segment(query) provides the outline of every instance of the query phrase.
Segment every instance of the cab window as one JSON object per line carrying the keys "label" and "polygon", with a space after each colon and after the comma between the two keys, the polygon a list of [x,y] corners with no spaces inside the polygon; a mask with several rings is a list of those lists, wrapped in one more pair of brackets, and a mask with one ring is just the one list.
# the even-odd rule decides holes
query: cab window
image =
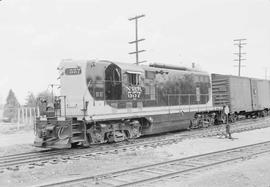
{"label": "cab window", "polygon": [[139,74],[129,73],[128,74],[128,83],[132,85],[139,85]]}
{"label": "cab window", "polygon": [[155,72],[151,71],[145,71],[145,75],[146,79],[149,79],[154,80],[155,78]]}

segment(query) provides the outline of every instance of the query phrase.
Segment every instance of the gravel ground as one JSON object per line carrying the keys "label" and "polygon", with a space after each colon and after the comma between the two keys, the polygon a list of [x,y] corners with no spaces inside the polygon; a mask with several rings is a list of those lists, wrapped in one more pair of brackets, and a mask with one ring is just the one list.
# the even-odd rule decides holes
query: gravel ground
{"label": "gravel ground", "polygon": [[[17,171],[6,171],[0,174],[0,186],[27,186],[44,183],[66,178],[75,178],[80,176],[101,174],[107,172],[120,170],[173,159],[231,148],[270,140],[270,128],[266,128],[257,130],[233,134],[234,140],[226,139],[222,137],[217,137],[190,139],[185,140],[176,144],[153,148],[143,148],[132,151],[123,151],[113,154],[101,155],[89,157],[85,157],[70,159],[65,162],[55,164],[51,162],[39,167],[37,166],[31,169],[24,167]],[[183,178],[177,178],[152,184],[152,186],[238,186],[246,186],[250,185],[257,186],[270,186],[270,169],[269,162],[270,160],[269,155],[260,157],[231,165],[223,166],[207,170],[200,171],[197,175],[187,176]],[[23,133],[22,139],[26,138],[27,142],[32,138]],[[2,152],[5,148],[9,149],[10,146],[2,146]],[[22,145],[17,145],[20,149]],[[1,138],[8,135],[1,136]]]}
{"label": "gravel ground", "polygon": [[152,187],[174,186],[189,187],[236,187],[234,186],[241,187],[270,187],[270,154],[266,154],[258,157],[254,157],[254,158],[233,164],[220,166],[212,169],[206,170],[202,170],[197,173],[179,177],[173,179],[155,182],[147,185],[147,186]]}
{"label": "gravel ground", "polygon": [[33,127],[29,125],[17,126],[17,124],[7,123],[0,123],[0,156],[24,152],[32,151],[36,149],[36,148],[32,146],[34,140],[34,136]]}

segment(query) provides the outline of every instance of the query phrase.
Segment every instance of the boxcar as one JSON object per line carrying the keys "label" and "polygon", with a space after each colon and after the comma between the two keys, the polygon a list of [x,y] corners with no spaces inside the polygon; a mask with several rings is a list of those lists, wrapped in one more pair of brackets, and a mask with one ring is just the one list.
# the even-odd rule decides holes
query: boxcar
{"label": "boxcar", "polygon": [[252,116],[264,115],[264,113],[269,111],[270,105],[270,81],[246,77],[241,77],[237,76],[216,74],[211,74],[212,81],[213,103],[216,106],[221,106],[228,105],[230,109],[230,113],[241,114],[245,115]]}

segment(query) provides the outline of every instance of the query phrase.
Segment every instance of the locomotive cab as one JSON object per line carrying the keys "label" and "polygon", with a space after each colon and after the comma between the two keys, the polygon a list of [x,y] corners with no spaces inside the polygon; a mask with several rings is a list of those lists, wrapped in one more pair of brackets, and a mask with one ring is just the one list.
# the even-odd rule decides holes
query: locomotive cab
{"label": "locomotive cab", "polygon": [[105,100],[119,100],[121,99],[122,91],[122,82],[121,69],[117,66],[115,64],[111,64],[106,68],[105,73]]}

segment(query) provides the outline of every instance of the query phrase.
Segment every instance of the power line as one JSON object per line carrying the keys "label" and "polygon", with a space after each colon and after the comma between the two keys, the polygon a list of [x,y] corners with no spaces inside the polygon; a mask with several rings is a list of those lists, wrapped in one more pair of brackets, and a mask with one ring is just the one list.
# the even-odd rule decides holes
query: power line
{"label": "power line", "polygon": [[131,52],[128,54],[136,54],[136,62],[137,66],[138,64],[146,62],[147,61],[143,61],[139,62],[139,53],[144,52],[146,51],[144,50],[139,50],[138,47],[138,43],[145,40],[144,38],[140,39],[138,39],[138,19],[143,18],[141,17],[145,17],[145,15],[138,15],[140,16],[136,16],[128,19],[130,20],[128,21],[133,21],[134,19],[135,23],[135,40],[128,43],[131,44],[135,44],[135,52]]}
{"label": "power line", "polygon": [[242,42],[247,40],[245,39],[234,39],[236,40],[232,40],[234,41],[234,45],[237,45],[238,47],[238,51],[237,53],[233,53],[239,57],[236,59],[234,59],[234,61],[238,61],[238,65],[235,67],[238,67],[238,76],[242,75],[241,74],[241,67],[245,67],[240,63],[245,60],[247,60],[242,58],[244,54],[245,56],[246,54],[247,53],[243,53],[242,50],[243,46],[247,44],[248,43],[244,43]]}

